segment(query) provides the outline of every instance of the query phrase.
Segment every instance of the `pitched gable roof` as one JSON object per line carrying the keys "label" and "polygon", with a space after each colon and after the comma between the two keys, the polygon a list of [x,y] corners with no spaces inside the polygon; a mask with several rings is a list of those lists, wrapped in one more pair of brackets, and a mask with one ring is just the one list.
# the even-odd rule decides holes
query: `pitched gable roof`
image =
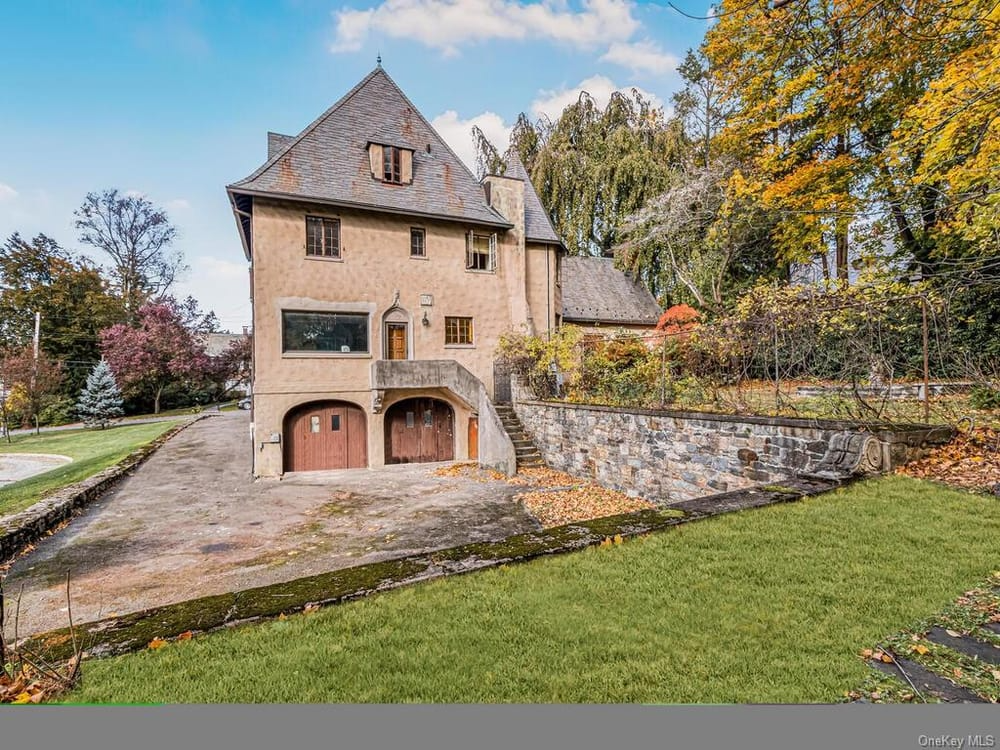
{"label": "pitched gable roof", "polygon": [[525,240],[552,243],[562,245],[561,239],[556,232],[523,164],[517,155],[511,151],[507,158],[504,176],[521,180],[525,183],[524,196],[525,224]]}
{"label": "pitched gable roof", "polygon": [[[503,228],[512,226],[487,204],[482,186],[381,67],[377,67],[348,93],[298,135],[283,143],[263,165],[246,178],[228,186],[230,193],[286,197],[424,216],[454,219]],[[372,141],[413,149],[413,183],[409,185],[390,185],[372,177],[367,146]]]}
{"label": "pitched gable roof", "polygon": [[652,294],[643,285],[615,267],[611,258],[571,256],[562,258],[560,276],[562,288],[563,319],[568,322],[604,323],[614,325],[656,325],[661,314],[661,309]]}

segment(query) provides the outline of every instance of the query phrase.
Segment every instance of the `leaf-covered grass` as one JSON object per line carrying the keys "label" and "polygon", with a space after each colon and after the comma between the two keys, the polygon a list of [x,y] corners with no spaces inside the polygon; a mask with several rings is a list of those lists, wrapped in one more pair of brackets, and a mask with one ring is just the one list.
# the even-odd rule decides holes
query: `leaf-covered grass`
{"label": "leaf-covered grass", "polygon": [[39,453],[64,455],[74,459],[72,463],[65,464],[49,471],[0,488],[0,516],[20,511],[36,502],[48,493],[84,479],[116,463],[138,448],[152,441],[178,423],[174,420],[146,424],[113,426],[103,430],[72,429],[42,433],[38,435],[19,435],[12,438],[12,443],[0,442],[0,453]]}
{"label": "leaf-covered grass", "polygon": [[868,675],[859,651],[938,609],[1000,564],[1000,501],[902,477],[887,477],[795,503],[719,517],[624,543],[418,585],[308,614],[208,635],[127,656],[85,663],[83,685],[70,700],[89,702],[647,702],[655,703],[836,702]]}

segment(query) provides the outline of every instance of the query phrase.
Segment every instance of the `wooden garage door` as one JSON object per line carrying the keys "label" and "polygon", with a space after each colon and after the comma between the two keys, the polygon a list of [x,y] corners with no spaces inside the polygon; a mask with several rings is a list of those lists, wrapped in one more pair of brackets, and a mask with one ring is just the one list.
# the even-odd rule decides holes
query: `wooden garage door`
{"label": "wooden garage door", "polygon": [[298,407],[286,417],[284,432],[284,471],[305,471],[346,468],[363,468],[367,466],[367,435],[365,414],[359,407],[343,402],[316,402]]}
{"label": "wooden garage door", "polygon": [[446,403],[436,399],[420,398],[401,401],[389,408],[385,418],[385,460],[387,464],[452,460],[454,456],[454,416],[452,408]]}

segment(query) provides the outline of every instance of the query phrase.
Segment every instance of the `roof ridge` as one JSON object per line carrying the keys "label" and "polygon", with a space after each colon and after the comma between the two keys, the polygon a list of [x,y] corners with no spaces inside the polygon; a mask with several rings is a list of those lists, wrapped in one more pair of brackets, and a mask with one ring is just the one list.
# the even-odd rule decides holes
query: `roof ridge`
{"label": "roof ridge", "polygon": [[[483,185],[421,111],[383,68],[377,67],[295,136],[275,149],[272,156],[248,176],[226,186],[230,192],[255,192],[301,198],[313,198],[344,205],[363,205],[423,215],[437,215],[491,225],[511,226],[509,221],[489,203]],[[414,185],[407,195],[379,191],[354,174],[353,149],[357,144],[359,161],[365,137],[386,128],[396,136],[406,136],[412,143],[398,145],[413,150],[426,171],[427,184]],[[436,156],[423,154],[425,144]]]}
{"label": "roof ridge", "polygon": [[[472,180],[482,186],[482,182],[453,150],[442,135],[434,127],[390,75],[379,67],[386,79],[416,115],[437,138],[440,143]],[[501,214],[488,202],[484,191],[482,196],[484,206],[501,220],[506,222],[509,220]]]}
{"label": "roof ridge", "polygon": [[254,180],[266,171],[298,143],[314,130],[324,121],[339,109],[380,72],[399,90],[397,86],[381,67],[377,66],[350,90],[307,126],[297,136],[293,136],[273,157],[269,159],[255,171],[246,177],[233,183],[234,186]]}

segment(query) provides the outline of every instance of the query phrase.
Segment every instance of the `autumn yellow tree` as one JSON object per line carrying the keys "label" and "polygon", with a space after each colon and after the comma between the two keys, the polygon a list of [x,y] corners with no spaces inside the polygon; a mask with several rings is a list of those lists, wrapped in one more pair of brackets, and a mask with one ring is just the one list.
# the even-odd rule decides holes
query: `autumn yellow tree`
{"label": "autumn yellow tree", "polygon": [[[721,149],[742,159],[749,189],[780,216],[773,232],[777,250],[785,259],[802,262],[834,252],[836,277],[846,281],[851,255],[896,251],[924,272],[931,273],[953,215],[949,208],[955,189],[982,189],[983,174],[976,166],[988,167],[991,145],[974,140],[961,144],[961,175],[947,172],[957,164],[948,153],[967,132],[990,134],[995,110],[995,85],[972,82],[972,71],[995,65],[995,9],[988,0],[954,3],[943,0],[795,0],[778,5],[767,1],[723,0],[718,21],[706,36],[705,51],[732,114],[718,138]],[[968,107],[978,115],[978,124],[958,126],[954,119]]]}

